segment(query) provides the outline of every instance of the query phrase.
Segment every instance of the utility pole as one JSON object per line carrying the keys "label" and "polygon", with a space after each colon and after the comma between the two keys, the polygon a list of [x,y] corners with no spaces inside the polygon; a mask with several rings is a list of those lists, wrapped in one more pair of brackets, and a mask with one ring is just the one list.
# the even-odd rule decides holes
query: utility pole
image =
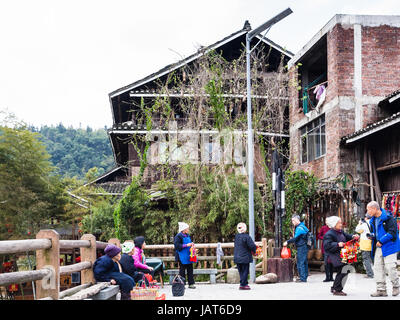
{"label": "utility pole", "polygon": [[[254,162],[254,144],[253,140],[252,117],[251,94],[251,53],[258,44],[252,49],[250,47],[251,40],[265,30],[267,30],[262,37],[264,38],[270,27],[292,13],[292,9],[288,8],[283,11],[254,30],[250,31],[246,34],[246,62],[247,84],[247,113],[248,131],[247,129],[248,147],[247,153],[248,155],[248,164],[249,202],[249,236],[255,241],[254,209],[254,168],[253,170]],[[253,258],[253,262],[250,266],[250,282],[255,282],[255,261]]]}

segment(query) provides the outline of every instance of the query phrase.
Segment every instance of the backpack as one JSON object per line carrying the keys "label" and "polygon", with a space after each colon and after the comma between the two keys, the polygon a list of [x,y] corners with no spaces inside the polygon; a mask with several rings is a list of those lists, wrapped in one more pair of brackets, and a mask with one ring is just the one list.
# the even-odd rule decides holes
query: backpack
{"label": "backpack", "polygon": [[311,248],[314,244],[314,236],[309,230],[306,235],[306,241],[308,248]]}

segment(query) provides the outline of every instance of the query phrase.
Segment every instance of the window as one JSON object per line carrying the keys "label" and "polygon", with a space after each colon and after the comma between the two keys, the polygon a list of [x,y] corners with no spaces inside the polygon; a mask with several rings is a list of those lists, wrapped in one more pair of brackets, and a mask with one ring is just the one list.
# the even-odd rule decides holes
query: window
{"label": "window", "polygon": [[322,116],[310,122],[306,125],[300,129],[301,161],[302,163],[306,163],[318,158],[322,156],[326,153],[326,148],[325,125],[325,115]]}

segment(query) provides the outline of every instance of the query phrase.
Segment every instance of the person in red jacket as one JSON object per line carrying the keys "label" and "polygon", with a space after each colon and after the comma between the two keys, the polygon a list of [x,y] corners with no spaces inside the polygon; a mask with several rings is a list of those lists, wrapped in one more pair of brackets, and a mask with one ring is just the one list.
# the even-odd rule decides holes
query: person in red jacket
{"label": "person in red jacket", "polygon": [[[331,263],[329,263],[327,257],[329,256],[325,253],[323,243],[322,241],[321,250],[322,255],[323,253],[324,261],[324,265],[325,269],[326,277],[323,281],[323,282],[327,282],[334,281],[333,276],[333,267]],[[326,225],[322,226],[318,234],[317,235],[317,239],[319,240],[323,240],[324,236],[330,229],[327,225],[328,224],[324,224]],[[325,222],[326,223],[326,219]]]}

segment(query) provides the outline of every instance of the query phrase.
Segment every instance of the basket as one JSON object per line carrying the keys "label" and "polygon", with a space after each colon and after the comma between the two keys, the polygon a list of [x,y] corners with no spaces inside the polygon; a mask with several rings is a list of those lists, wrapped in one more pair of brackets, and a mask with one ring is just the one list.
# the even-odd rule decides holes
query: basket
{"label": "basket", "polygon": [[138,285],[140,284],[136,284],[136,287],[131,290],[131,300],[156,300],[159,294],[159,287],[157,286],[146,287],[145,281],[143,281],[141,286]]}

